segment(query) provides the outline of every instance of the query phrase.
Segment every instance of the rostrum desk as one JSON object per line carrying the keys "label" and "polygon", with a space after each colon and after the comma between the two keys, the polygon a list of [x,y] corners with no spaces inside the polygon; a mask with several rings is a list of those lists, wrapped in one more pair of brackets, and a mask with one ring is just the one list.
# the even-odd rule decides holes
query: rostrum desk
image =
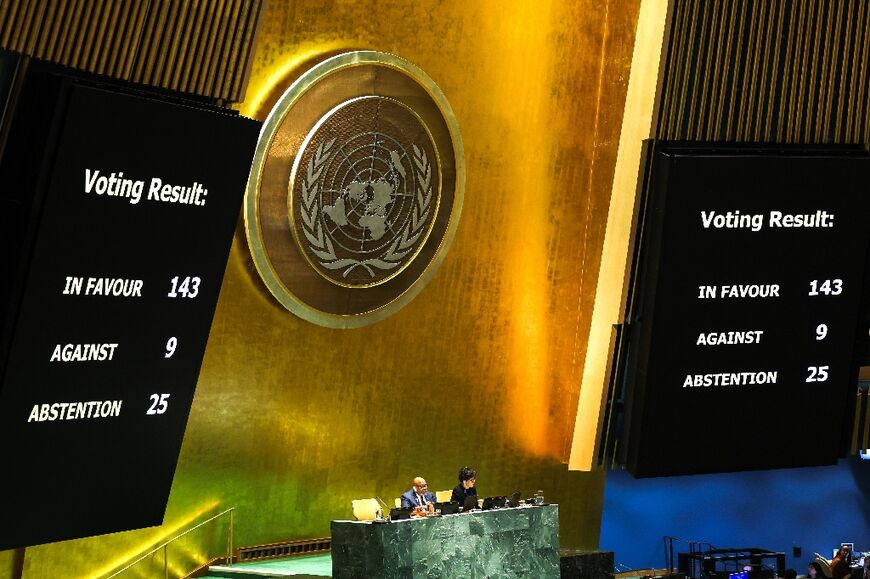
{"label": "rostrum desk", "polygon": [[510,508],[381,523],[350,521],[331,521],[333,577],[340,579],[397,578],[555,578],[560,578],[558,505]]}

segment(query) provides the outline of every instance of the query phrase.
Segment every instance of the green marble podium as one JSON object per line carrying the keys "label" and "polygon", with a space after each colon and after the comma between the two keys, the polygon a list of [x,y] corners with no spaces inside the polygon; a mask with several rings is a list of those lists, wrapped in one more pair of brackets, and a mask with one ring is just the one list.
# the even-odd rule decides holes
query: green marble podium
{"label": "green marble podium", "polygon": [[383,524],[352,521],[331,521],[333,577],[340,579],[395,578],[407,579],[424,578],[560,578],[560,568],[558,504],[474,512],[462,514],[397,521]]}

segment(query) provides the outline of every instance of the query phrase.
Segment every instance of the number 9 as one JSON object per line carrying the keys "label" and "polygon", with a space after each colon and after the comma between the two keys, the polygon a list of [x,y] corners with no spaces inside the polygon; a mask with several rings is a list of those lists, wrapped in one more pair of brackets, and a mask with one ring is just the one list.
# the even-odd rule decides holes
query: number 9
{"label": "number 9", "polygon": [[177,337],[171,337],[166,344],[166,349],[165,358],[169,358],[175,353],[177,345]]}
{"label": "number 9", "polygon": [[823,323],[818,325],[816,329],[816,340],[818,341],[822,340],[827,336],[828,330],[827,325]]}

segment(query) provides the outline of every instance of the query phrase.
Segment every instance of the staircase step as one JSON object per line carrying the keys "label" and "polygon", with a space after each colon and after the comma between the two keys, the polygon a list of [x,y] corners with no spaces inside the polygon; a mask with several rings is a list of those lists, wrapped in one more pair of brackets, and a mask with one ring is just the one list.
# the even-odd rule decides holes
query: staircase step
{"label": "staircase step", "polygon": [[302,579],[323,579],[331,576],[331,558],[329,553],[324,554],[297,556],[252,562],[244,562],[231,565],[213,565],[208,568],[208,578],[236,579],[272,578],[291,577]]}
{"label": "staircase step", "polygon": [[323,579],[324,575],[313,575],[305,573],[300,573],[292,571],[273,570],[264,570],[240,568],[236,566],[231,567],[219,566],[210,566],[208,578],[233,579],[251,579],[259,577],[264,578],[272,578],[293,577],[299,579]]}

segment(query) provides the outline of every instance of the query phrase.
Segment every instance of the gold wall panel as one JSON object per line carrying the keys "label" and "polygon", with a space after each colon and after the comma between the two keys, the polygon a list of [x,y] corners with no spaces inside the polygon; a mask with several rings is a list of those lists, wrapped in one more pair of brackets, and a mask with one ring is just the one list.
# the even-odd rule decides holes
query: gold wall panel
{"label": "gold wall panel", "polygon": [[[329,520],[351,517],[351,499],[378,495],[389,502],[409,488],[412,476],[425,475],[434,491],[453,488],[459,467],[468,464],[479,470],[478,485],[484,495],[543,489],[547,500],[560,503],[563,547],[597,548],[604,486],[604,473],[569,472],[567,466],[627,86],[639,1],[591,0],[537,2],[470,0],[424,1],[274,0],[266,6],[242,112],[263,119],[277,97],[306,66],[340,50],[368,49],[392,52],[420,66],[439,84],[455,111],[465,147],[467,175],[462,218],[450,251],[428,286],[400,312],[375,325],[350,331],[318,327],[287,313],[268,292],[254,269],[241,224],[237,229],[163,527],[27,548],[24,577],[83,577],[104,574],[178,530],[229,507],[236,507],[236,545],[329,535]],[[219,538],[183,544],[172,557],[172,569],[182,568],[210,547],[220,554]]]}
{"label": "gold wall panel", "polygon": [[625,100],[625,113],[622,124],[599,270],[581,383],[569,465],[572,470],[591,471],[607,459],[601,451],[605,444],[609,417],[604,415],[611,410],[606,406],[616,335],[614,326],[623,322],[637,213],[637,184],[643,141],[651,137],[659,76],[660,60],[668,17],[668,5],[660,0],[642,0],[637,27],[628,88]]}

